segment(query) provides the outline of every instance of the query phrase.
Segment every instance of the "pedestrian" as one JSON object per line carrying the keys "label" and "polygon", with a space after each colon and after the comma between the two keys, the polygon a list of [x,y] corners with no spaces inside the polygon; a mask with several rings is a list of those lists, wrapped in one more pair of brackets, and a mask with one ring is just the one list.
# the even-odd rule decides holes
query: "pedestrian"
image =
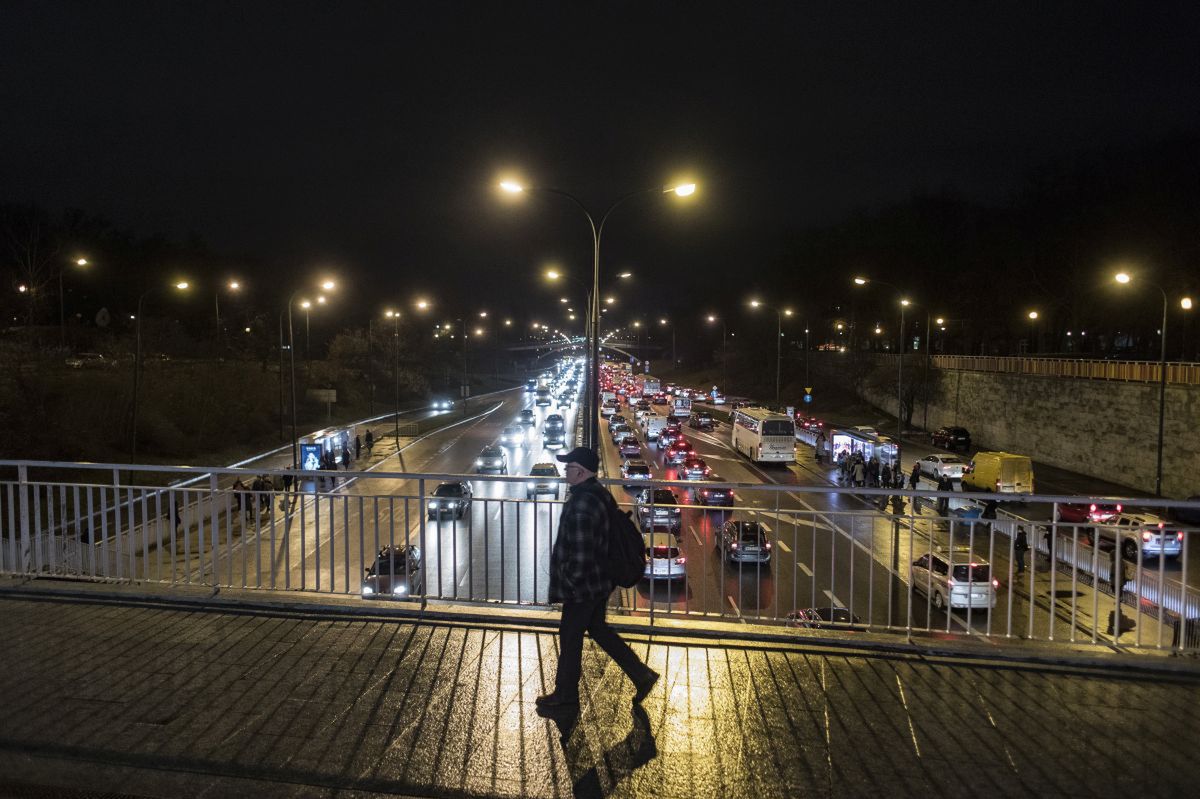
{"label": "pedestrian", "polygon": [[892,487],[893,483],[892,476],[892,471],[890,465],[884,462],[880,470],[880,482],[882,487]]}
{"label": "pedestrian", "polygon": [[570,488],[560,518],[556,539],[550,556],[549,600],[563,603],[559,631],[559,655],[554,691],[535,699],[539,708],[578,705],[584,631],[618,664],[635,685],[634,703],[640,703],[649,693],[661,676],[645,665],[606,621],[606,608],[613,586],[606,564],[609,532],[608,518],[610,497],[605,497],[606,489],[595,480],[600,461],[594,451],[582,446],[556,458],[565,465],[564,476]]}
{"label": "pedestrian", "polygon": [[1013,546],[1014,553],[1016,560],[1016,573],[1023,574],[1025,570],[1025,559],[1029,546],[1027,534],[1025,528],[1019,524]]}
{"label": "pedestrian", "polygon": [[349,450],[347,446],[343,445],[341,454],[343,467],[347,470],[351,469],[350,468],[350,464],[351,458]]}
{"label": "pedestrian", "polygon": [[373,434],[371,430],[367,430],[365,437],[365,443],[369,456],[372,452],[375,441]]}
{"label": "pedestrian", "polygon": [[354,454],[356,460],[361,458],[362,440],[360,436],[356,435],[355,438],[355,445]]}
{"label": "pedestrian", "polygon": [[246,490],[246,486],[238,476],[230,488],[235,492],[234,497],[234,510],[240,513],[243,506],[243,492]]}
{"label": "pedestrian", "polygon": [[910,490],[915,490],[917,487],[918,481],[920,474],[920,467],[919,462],[914,462],[909,475],[909,486]]}
{"label": "pedestrian", "polygon": [[865,486],[866,476],[866,469],[861,456],[855,460],[853,467],[853,474],[854,486],[861,487]]}
{"label": "pedestrian", "polygon": [[867,476],[868,482],[871,487],[878,487],[879,483],[879,471],[880,465],[878,459],[873,455],[867,464]]}
{"label": "pedestrian", "polygon": [[[937,499],[937,512],[939,516],[945,517],[948,512],[949,497],[942,496]],[[942,476],[938,478],[937,489],[940,492],[950,491],[952,486],[948,478]]]}
{"label": "pedestrian", "polygon": [[814,446],[815,455],[815,459],[818,464],[822,463],[822,458],[826,440],[824,434],[820,433],[816,438]]}

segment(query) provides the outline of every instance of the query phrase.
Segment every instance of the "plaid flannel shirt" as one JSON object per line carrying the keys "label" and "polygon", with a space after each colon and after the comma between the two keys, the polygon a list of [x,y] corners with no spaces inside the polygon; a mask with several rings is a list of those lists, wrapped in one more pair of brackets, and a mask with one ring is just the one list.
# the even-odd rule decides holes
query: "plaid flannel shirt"
{"label": "plaid flannel shirt", "polygon": [[560,518],[556,539],[551,553],[549,594],[550,602],[580,602],[609,595],[614,587],[607,570],[608,536],[608,515],[606,490],[593,478],[571,488]]}

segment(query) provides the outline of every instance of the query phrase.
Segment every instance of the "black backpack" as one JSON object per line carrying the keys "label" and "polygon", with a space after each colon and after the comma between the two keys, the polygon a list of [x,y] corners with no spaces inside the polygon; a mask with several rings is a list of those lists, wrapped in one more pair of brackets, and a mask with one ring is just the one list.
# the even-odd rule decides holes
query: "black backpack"
{"label": "black backpack", "polygon": [[644,577],[646,561],[645,545],[640,531],[632,519],[630,511],[623,511],[609,492],[604,491],[608,516],[609,537],[608,542],[607,567],[608,573],[616,586],[630,588],[634,586]]}

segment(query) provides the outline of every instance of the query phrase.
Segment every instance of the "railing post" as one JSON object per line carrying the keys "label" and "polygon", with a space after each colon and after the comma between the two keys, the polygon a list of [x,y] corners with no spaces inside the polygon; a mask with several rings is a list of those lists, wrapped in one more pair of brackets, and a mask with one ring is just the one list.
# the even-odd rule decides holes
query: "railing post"
{"label": "railing post", "polygon": [[[418,481],[418,488],[417,507],[419,515],[419,539],[422,556],[421,561],[422,577],[421,582],[422,588],[421,609],[426,610],[428,603],[429,584],[428,579],[428,564],[429,554],[426,544],[426,525],[427,517],[425,479],[421,477]],[[440,571],[441,566],[440,560],[438,566]]]}
{"label": "railing post", "polygon": [[29,489],[28,480],[28,467],[21,464],[18,469],[20,520],[22,571],[27,574],[31,572],[33,560],[30,527],[29,501],[28,494]]}

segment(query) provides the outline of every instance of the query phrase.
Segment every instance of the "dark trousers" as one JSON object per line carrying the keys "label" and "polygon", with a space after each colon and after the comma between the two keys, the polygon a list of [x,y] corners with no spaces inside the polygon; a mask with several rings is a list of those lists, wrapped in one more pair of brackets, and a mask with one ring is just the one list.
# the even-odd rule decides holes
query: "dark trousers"
{"label": "dark trousers", "polygon": [[556,677],[555,692],[562,696],[577,697],[581,671],[582,652],[585,632],[612,658],[631,680],[641,679],[649,670],[632,650],[606,621],[607,596],[581,602],[564,602],[559,631],[559,659]]}

